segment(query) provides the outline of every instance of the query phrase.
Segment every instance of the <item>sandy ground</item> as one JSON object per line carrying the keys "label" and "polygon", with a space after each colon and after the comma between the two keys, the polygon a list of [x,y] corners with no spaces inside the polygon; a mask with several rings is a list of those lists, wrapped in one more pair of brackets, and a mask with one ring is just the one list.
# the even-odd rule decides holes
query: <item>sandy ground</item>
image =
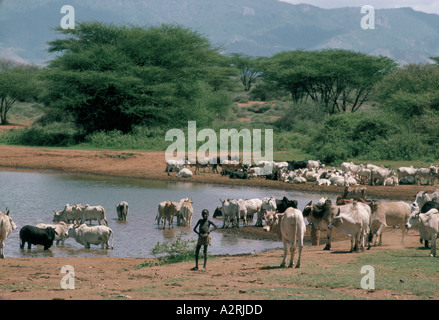
{"label": "sandy ground", "polygon": [[[301,268],[280,268],[283,250],[275,250],[249,255],[214,257],[209,257],[206,271],[192,271],[195,262],[186,262],[159,266],[136,268],[146,260],[138,258],[74,258],[6,258],[0,262],[0,296],[5,299],[21,300],[50,299],[85,300],[118,299],[141,300],[181,300],[242,300],[265,299],[269,296],[296,299],[300,299],[300,294],[287,297],[281,292],[317,289],[307,287],[293,280],[282,282],[276,281],[277,278],[290,276],[298,277],[309,272],[308,267],[318,265],[322,272],[331,273],[331,268],[342,268],[350,263],[360,255],[366,255],[379,250],[402,249],[400,230],[388,229],[383,236],[384,246],[358,253],[349,253],[350,242],[344,234],[337,233],[338,241],[334,242],[332,251],[323,251],[323,246],[305,246],[302,253]],[[346,294],[353,298],[376,299],[419,299],[419,296],[412,296],[403,291],[379,290],[369,290],[350,288],[333,288],[334,292]],[[74,290],[62,289],[61,282],[68,273],[61,273],[61,269],[65,264],[74,267]],[[419,236],[411,230],[405,241],[405,247],[419,247]],[[358,283],[362,276],[359,270]],[[439,295],[429,298],[438,299]],[[426,259],[429,252],[425,251]]]}
{"label": "sandy ground", "polygon": [[[271,287],[270,279],[277,276],[293,274],[299,275],[307,270],[307,266],[318,263],[322,268],[339,267],[348,264],[358,255],[346,253],[351,245],[345,234],[338,234],[333,251],[323,251],[323,240],[320,246],[305,246],[302,256],[302,265],[300,269],[288,269],[278,268],[282,257],[282,250],[277,250],[251,255],[216,257],[209,260],[207,271],[190,271],[195,263],[187,262],[157,267],[133,268],[144,262],[144,259],[130,258],[7,258],[0,261],[0,297],[13,300],[30,299],[63,299],[86,300],[111,299],[189,299],[193,300],[218,299],[265,299],[255,293],[262,288]],[[4,170],[54,170],[62,172],[81,173],[175,181],[184,179],[175,177],[175,172],[169,176],[164,172],[165,166],[164,154],[160,152],[116,151],[92,151],[0,146],[0,168]],[[292,185],[281,182],[258,179],[250,180],[232,180],[218,174],[202,173],[190,179],[191,182],[248,185],[267,188],[275,188],[340,194],[344,188],[322,186],[318,187],[311,184],[301,185]],[[369,198],[383,198],[409,200],[420,190],[429,191],[435,190],[437,186],[400,186],[398,187],[368,187]],[[359,289],[333,289],[345,290],[353,297],[383,299],[417,299],[404,293],[381,290],[371,291]],[[400,231],[390,229],[385,231],[384,246],[371,249],[378,250],[401,249],[400,238]],[[75,290],[62,290],[60,283],[65,274],[60,271],[64,265],[74,266],[75,278]],[[405,247],[419,247],[417,231],[410,231],[405,243]],[[239,229],[243,236],[259,237],[260,229],[249,227]],[[286,282],[281,285],[286,288],[302,288],[294,282]],[[215,232],[237,232],[235,229]],[[371,251],[367,251],[359,254],[367,254]]]}

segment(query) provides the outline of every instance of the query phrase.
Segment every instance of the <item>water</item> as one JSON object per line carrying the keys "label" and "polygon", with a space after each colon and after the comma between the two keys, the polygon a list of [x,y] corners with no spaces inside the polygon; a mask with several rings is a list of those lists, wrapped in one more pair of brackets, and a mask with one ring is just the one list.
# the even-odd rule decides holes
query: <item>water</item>
{"label": "water", "polygon": [[[49,173],[0,171],[0,208],[3,212],[6,207],[10,209],[10,214],[17,226],[6,241],[5,257],[25,257],[42,256],[65,257],[75,256],[86,257],[99,257],[104,256],[145,258],[152,257],[150,251],[157,242],[173,241],[178,233],[184,232],[183,238],[196,240],[196,235],[192,230],[196,222],[201,216],[201,211],[205,208],[210,211],[210,217],[218,227],[222,227],[222,219],[212,218],[215,208],[221,204],[219,199],[234,198],[246,199],[273,196],[280,199],[284,196],[298,200],[300,210],[311,200],[316,201],[326,195],[257,188],[201,184],[186,182],[167,182],[125,178],[116,178],[87,175],[57,174]],[[67,204],[79,204],[102,205],[105,209],[109,226],[114,232],[114,250],[108,250],[92,245],[90,249],[86,249],[72,238],[67,239],[64,246],[54,244],[47,252],[41,247],[32,246],[32,250],[19,249],[19,229],[25,225],[35,225],[39,223],[52,223],[54,210],[59,211]],[[208,249],[211,254],[231,254],[252,253],[282,247],[281,242],[243,239],[233,235],[216,232],[211,232],[212,244]],[[166,200],[177,201],[184,197],[192,198],[194,213],[191,227],[176,226],[172,229],[163,229],[158,227],[155,221],[158,203]],[[122,200],[128,201],[129,211],[127,222],[117,221],[116,204]]]}

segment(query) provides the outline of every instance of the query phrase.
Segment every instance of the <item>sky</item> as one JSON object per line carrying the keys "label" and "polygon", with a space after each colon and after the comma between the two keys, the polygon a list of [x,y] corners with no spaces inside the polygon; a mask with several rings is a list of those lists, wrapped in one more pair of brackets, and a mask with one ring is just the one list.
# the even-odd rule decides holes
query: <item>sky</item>
{"label": "sky", "polygon": [[330,9],[330,8],[349,7],[361,7],[365,5],[370,5],[377,9],[387,8],[391,8],[410,7],[417,11],[429,13],[439,14],[439,0],[279,0],[281,1],[290,3],[295,4],[305,3],[313,5],[318,7]]}

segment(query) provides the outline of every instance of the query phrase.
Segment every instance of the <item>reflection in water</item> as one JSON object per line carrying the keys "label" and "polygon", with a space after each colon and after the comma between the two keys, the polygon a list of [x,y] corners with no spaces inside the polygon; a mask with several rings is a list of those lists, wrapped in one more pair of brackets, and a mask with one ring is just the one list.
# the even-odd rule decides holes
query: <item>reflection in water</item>
{"label": "reflection in water", "polygon": [[[201,211],[206,208],[210,211],[210,217],[218,227],[222,227],[222,219],[213,218],[213,213],[220,204],[220,198],[250,199],[271,196],[278,198],[285,196],[299,201],[299,208],[303,208],[309,200],[317,201],[323,194],[307,194],[268,189],[200,184],[181,182],[150,181],[139,179],[115,178],[87,175],[38,173],[34,172],[14,172],[0,171],[0,191],[2,196],[0,200],[0,209],[7,207],[18,228],[12,232],[6,242],[5,257],[15,257],[52,256],[56,257],[87,256],[152,257],[150,251],[158,242],[173,241],[181,231],[183,239],[198,239],[192,229],[196,222],[201,216]],[[64,246],[53,246],[47,251],[34,246],[31,251],[19,249],[19,229],[26,224],[35,225],[39,223],[52,223],[54,211],[62,210],[66,204],[79,204],[102,205],[105,209],[109,226],[114,232],[114,250],[104,250],[99,246],[92,246],[88,250],[71,238],[67,239]],[[282,247],[280,242],[250,240],[240,238],[233,234],[213,231],[211,235],[213,244],[209,248],[210,254],[233,254],[257,252]],[[194,211],[192,225],[183,227],[174,225],[173,229],[162,229],[155,221],[158,203],[165,200],[178,201],[184,197],[192,198]],[[122,200],[128,201],[129,211],[126,222],[117,221],[116,205]]]}

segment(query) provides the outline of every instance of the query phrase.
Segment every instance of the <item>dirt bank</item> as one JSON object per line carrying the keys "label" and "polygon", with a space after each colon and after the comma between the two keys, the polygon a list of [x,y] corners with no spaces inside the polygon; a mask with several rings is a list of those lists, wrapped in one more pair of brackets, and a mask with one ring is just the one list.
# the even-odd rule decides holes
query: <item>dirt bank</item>
{"label": "dirt bank", "polygon": [[[7,258],[0,261],[0,297],[13,300],[56,299],[82,300],[121,299],[150,299],[227,300],[280,299],[294,299],[309,298],[313,299],[328,298],[324,295],[319,297],[319,289],[315,287],[308,287],[299,281],[293,280],[295,276],[299,280],[301,275],[308,276],[314,272],[331,274],[331,269],[347,267],[360,255],[366,255],[378,251],[404,248],[400,243],[401,235],[400,230],[385,230],[383,240],[385,245],[360,253],[348,253],[350,242],[344,234],[337,233],[338,241],[334,242],[332,251],[322,251],[323,246],[305,246],[303,250],[301,268],[297,269],[278,268],[282,257],[282,250],[276,250],[250,255],[215,257],[209,257],[206,271],[191,271],[194,261],[160,266],[137,268],[145,259],[131,258],[83,258],[75,257],[67,258],[47,257],[21,258]],[[334,295],[342,294],[351,298],[380,299],[418,299],[423,297],[411,295],[405,291],[373,290],[337,287],[332,289]],[[73,266],[75,277],[74,290],[62,289],[60,282],[67,273],[61,273],[61,268],[65,265]],[[419,247],[419,236],[411,230],[405,241],[405,248]],[[298,292],[297,295],[284,296],[284,292]],[[292,276],[291,281],[278,281],[276,280]],[[300,292],[311,294],[301,297]],[[318,271],[314,270],[313,266],[318,266]],[[426,259],[429,253],[425,251]],[[429,298],[438,299],[438,296]]]}
{"label": "dirt bank", "polygon": [[[7,170],[15,169],[52,170],[69,173],[80,173],[104,175],[120,177],[128,177],[169,181],[187,181],[201,183],[228,184],[279,189],[341,194],[344,188],[332,186],[317,186],[311,183],[297,185],[276,181],[261,179],[241,180],[231,179],[218,174],[204,173],[188,178],[177,178],[173,172],[169,177],[164,171],[166,166],[164,152],[115,151],[104,151],[36,148],[9,146],[0,145],[0,168]],[[404,186],[396,187],[382,186],[367,186],[369,198],[384,198],[389,199],[412,200],[414,195],[421,190],[432,192],[438,186]]]}

